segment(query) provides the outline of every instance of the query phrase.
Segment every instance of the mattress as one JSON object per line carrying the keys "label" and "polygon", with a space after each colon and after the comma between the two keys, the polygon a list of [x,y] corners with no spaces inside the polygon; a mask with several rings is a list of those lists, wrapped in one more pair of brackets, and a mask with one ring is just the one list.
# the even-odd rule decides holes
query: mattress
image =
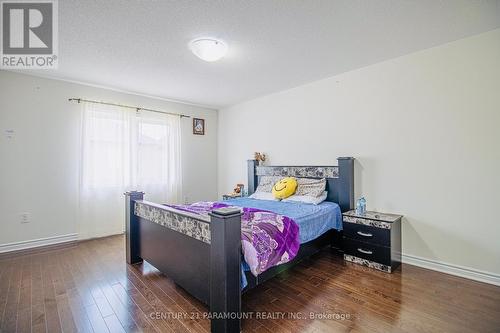
{"label": "mattress", "polygon": [[271,211],[275,213],[289,217],[298,224],[299,228],[300,243],[302,244],[314,240],[329,230],[333,229],[342,230],[342,217],[340,208],[338,204],[333,202],[325,201],[317,205],[295,202],[285,202],[270,200],[263,200],[248,198],[236,198],[222,202],[225,204],[241,207],[257,208],[258,209]]}

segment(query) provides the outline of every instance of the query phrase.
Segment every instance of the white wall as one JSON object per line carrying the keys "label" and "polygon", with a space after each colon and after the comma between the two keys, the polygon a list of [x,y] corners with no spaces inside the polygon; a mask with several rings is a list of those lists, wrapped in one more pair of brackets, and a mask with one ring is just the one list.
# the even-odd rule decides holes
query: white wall
{"label": "white wall", "polygon": [[218,163],[219,193],[228,192],[236,182],[246,182],[246,162],[255,150],[269,154],[271,165],[335,165],[337,156],[354,156],[357,160],[356,196],[365,195],[369,209],[404,214],[403,239],[403,252],[408,255],[500,274],[500,216],[497,211],[500,203],[500,29],[405,56],[233,106],[219,111]]}
{"label": "white wall", "polygon": [[[208,199],[216,199],[216,146],[217,114],[215,110],[160,100],[72,83],[35,77],[0,70],[0,213],[0,251],[2,244],[77,233],[76,219],[78,198],[78,174],[80,123],[80,109],[77,103],[69,103],[67,98],[78,97],[115,102],[182,113],[206,119],[206,136],[197,136],[192,134],[192,119],[182,118],[183,193],[189,201]],[[24,225],[19,222],[20,212],[31,212],[32,222]],[[5,135],[5,130],[15,130],[15,137],[9,141]]]}

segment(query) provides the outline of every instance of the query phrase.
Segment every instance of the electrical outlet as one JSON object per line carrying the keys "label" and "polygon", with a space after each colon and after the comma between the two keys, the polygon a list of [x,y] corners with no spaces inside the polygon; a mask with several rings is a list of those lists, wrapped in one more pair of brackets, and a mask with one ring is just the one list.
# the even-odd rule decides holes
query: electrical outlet
{"label": "electrical outlet", "polygon": [[20,216],[20,223],[30,223],[31,221],[31,214],[29,213],[21,213]]}

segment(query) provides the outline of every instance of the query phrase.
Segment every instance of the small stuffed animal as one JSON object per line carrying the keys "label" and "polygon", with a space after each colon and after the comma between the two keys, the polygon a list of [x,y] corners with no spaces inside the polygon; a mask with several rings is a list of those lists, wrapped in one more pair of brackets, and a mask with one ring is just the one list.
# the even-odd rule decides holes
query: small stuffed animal
{"label": "small stuffed animal", "polygon": [[242,189],[244,186],[244,184],[236,184],[236,187],[234,189],[234,193],[237,194],[241,194]]}

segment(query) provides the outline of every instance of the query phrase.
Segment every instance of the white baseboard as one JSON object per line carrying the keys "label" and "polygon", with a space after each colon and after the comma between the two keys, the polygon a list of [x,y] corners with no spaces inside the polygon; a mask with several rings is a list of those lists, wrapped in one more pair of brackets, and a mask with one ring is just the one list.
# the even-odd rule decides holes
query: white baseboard
{"label": "white baseboard", "polygon": [[72,234],[62,235],[24,241],[10,243],[4,244],[0,244],[0,253],[5,253],[9,252],[22,250],[35,248],[45,246],[58,244],[76,241],[78,240],[78,234],[74,233]]}
{"label": "white baseboard", "polygon": [[437,271],[473,280],[495,285],[500,286],[500,275],[495,273],[487,272],[470,268],[433,260],[428,259],[415,256],[402,254],[402,261],[403,263],[412,265]]}
{"label": "white baseboard", "polygon": [[102,238],[111,236],[120,235],[125,233],[125,229],[118,229],[109,231],[111,230],[104,231],[92,232],[92,234],[84,233],[79,233],[78,236],[78,240],[82,241],[87,240]]}

